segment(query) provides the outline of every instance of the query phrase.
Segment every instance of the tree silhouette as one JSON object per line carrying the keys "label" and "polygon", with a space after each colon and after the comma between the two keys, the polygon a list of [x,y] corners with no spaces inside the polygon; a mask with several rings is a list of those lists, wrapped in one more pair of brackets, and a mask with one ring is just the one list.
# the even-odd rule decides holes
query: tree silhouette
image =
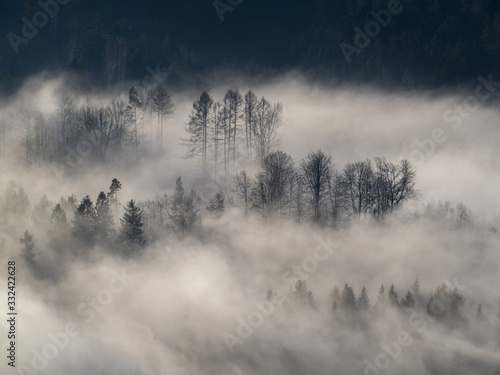
{"label": "tree silhouette", "polygon": [[125,208],[124,206],[125,211],[121,222],[120,236],[119,234],[120,243],[123,247],[123,252],[125,256],[133,256],[143,249],[146,243],[144,235],[142,217],[142,212],[140,208],[136,206],[134,200],[130,200]]}

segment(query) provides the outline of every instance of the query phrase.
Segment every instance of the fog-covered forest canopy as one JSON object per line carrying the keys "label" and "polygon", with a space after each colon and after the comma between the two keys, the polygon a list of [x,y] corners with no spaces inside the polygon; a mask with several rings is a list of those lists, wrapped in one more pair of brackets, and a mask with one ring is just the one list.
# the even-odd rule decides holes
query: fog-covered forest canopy
{"label": "fog-covered forest canopy", "polygon": [[2,318],[0,322],[0,347],[8,354],[0,363],[0,374],[79,374],[134,375],[173,374],[500,375],[500,219],[499,90],[500,3],[490,0],[336,0],[288,1],[234,0],[139,2],[87,0],[7,0],[0,4],[0,244]]}
{"label": "fog-covered forest canopy", "polygon": [[[21,356],[23,369],[61,373],[75,365],[82,371],[137,373],[156,373],[166,366],[205,374],[208,355],[221,361],[211,364],[209,372],[225,372],[234,367],[245,373],[270,369],[285,373],[330,373],[334,367],[339,374],[396,372],[440,374],[495,373],[498,365],[500,302],[496,288],[499,220],[495,209],[485,212],[480,199],[458,201],[432,190],[431,162],[423,164],[398,148],[383,153],[347,151],[341,134],[300,147],[310,128],[294,142],[295,123],[309,119],[320,134],[323,120],[289,114],[297,100],[259,85],[257,89],[220,88],[182,95],[156,83],[145,88],[132,83],[118,95],[108,94],[94,98],[68,93],[64,81],[46,83],[61,90],[38,96],[39,82],[30,82],[2,111],[5,137],[2,156],[1,233],[2,257],[15,255],[23,274],[25,293],[38,293],[45,298],[31,297],[32,312],[46,320],[47,309],[57,311],[47,329],[30,322],[29,354]],[[53,361],[43,355],[48,332],[57,332],[68,321],[75,322],[82,331]],[[134,345],[116,347],[114,323],[146,348],[137,353]],[[103,289],[112,279],[125,280],[122,294]],[[438,160],[461,145],[455,140],[429,158]],[[484,109],[481,114],[488,124],[498,113]],[[117,359],[131,349],[135,352],[125,364]],[[91,350],[97,361],[82,357],[81,350]],[[352,112],[370,105],[361,99]],[[100,341],[100,354],[87,345]],[[128,327],[130,320],[142,321],[137,328]],[[333,121],[349,121],[334,113]],[[103,329],[111,339],[102,343]],[[338,104],[341,99],[322,93]],[[151,306],[145,317],[141,306]],[[443,109],[449,105],[445,99],[439,104]]]}

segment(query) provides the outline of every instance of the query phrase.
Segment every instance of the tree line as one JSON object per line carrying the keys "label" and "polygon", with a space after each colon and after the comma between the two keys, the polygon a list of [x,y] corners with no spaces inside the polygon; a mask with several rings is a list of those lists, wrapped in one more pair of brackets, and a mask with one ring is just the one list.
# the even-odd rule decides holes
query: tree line
{"label": "tree line", "polygon": [[223,172],[225,177],[230,171],[235,170],[241,161],[255,160],[259,163],[263,161],[267,155],[276,150],[280,143],[278,129],[282,121],[283,107],[281,103],[270,103],[264,97],[258,98],[250,89],[243,97],[238,90],[229,89],[221,101],[215,101],[205,90],[193,104],[193,108],[186,129],[189,137],[182,140],[182,144],[187,147],[187,159],[194,159],[199,166],[204,176],[217,176],[218,172]]}
{"label": "tree line", "polygon": [[47,118],[40,112],[26,108],[21,111],[21,118],[24,125],[24,139],[22,143],[24,150],[24,160],[28,166],[38,166],[49,163],[59,172],[66,173],[75,168],[83,160],[104,164],[115,158],[124,158],[130,161],[136,161],[144,152],[145,141],[144,126],[157,120],[156,131],[156,148],[158,152],[163,152],[163,132],[165,121],[175,112],[175,106],[168,92],[164,86],[158,84],[138,90],[133,87],[129,90],[128,102],[121,100],[112,100],[110,105],[97,104],[88,99],[82,104],[77,104],[77,99],[66,94],[61,98],[57,110]]}
{"label": "tree line", "polygon": [[[334,287],[329,296],[328,309],[335,318],[344,321],[349,321],[355,324],[361,324],[370,317],[382,315],[390,310],[410,313],[416,311],[422,312],[435,319],[450,328],[459,328],[467,325],[467,317],[463,309],[465,305],[465,298],[457,286],[451,286],[445,282],[437,286],[433,293],[426,293],[422,291],[418,276],[402,298],[393,283],[388,289],[382,284],[379,289],[374,303],[370,299],[366,287],[362,287],[357,297],[349,284],[345,283],[343,288]],[[306,280],[299,280],[291,288],[285,301],[284,306],[296,307],[300,306],[305,307],[313,311],[319,309],[313,292],[308,288]],[[484,312],[483,303],[477,303],[473,319],[481,325],[487,326],[488,322],[500,329],[500,305],[496,315],[489,319]],[[264,296],[267,301],[273,302],[277,294],[274,290],[268,289]]]}
{"label": "tree line", "polygon": [[272,152],[262,161],[262,170],[252,178],[243,170],[234,177],[234,190],[246,213],[257,210],[265,220],[273,220],[279,217],[287,216],[299,222],[310,222],[323,226],[330,223],[334,226],[344,222],[363,217],[370,217],[381,219],[393,212],[407,201],[416,197],[418,193],[415,187],[416,174],[409,162],[404,160],[397,164],[391,162],[384,158],[375,158],[375,161],[367,160],[359,162],[349,163],[341,170],[337,170],[330,157],[322,151],[310,152],[296,167],[291,156],[281,151]]}

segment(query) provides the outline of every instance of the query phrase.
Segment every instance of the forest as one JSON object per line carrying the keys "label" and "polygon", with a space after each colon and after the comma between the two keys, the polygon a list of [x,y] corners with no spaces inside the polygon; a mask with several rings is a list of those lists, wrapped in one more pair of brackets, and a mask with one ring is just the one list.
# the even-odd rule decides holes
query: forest
{"label": "forest", "polygon": [[[56,290],[73,278],[74,267],[98,267],[103,263],[141,264],[158,261],[162,250],[191,252],[193,246],[200,247],[196,254],[232,241],[233,231],[259,236],[285,238],[293,231],[302,241],[313,233],[333,235],[349,247],[340,252],[349,258],[366,252],[351,247],[349,236],[378,236],[391,239],[391,231],[400,236],[407,230],[420,232],[435,231],[450,241],[468,241],[470,236],[490,247],[497,240],[498,220],[485,219],[460,202],[453,205],[447,201],[431,201],[420,207],[415,203],[423,197],[417,186],[417,172],[408,160],[391,161],[383,156],[348,162],[343,165],[334,162],[336,155],[320,149],[308,152],[298,161],[282,150],[283,103],[272,103],[249,90],[242,96],[237,89],[228,89],[218,102],[205,90],[192,103],[177,144],[189,174],[176,178],[173,188],[145,198],[135,198],[118,178],[108,177],[109,187],[89,185],[83,196],[68,192],[55,201],[43,194],[36,202],[29,198],[24,186],[14,181],[7,183],[0,199],[2,218],[2,253],[14,246],[24,267],[39,286]],[[500,304],[496,297],[470,294],[455,281],[438,280],[434,287],[417,273],[411,286],[406,272],[395,281],[386,278],[378,287],[364,277],[365,286],[353,273],[335,277],[324,285],[309,286],[308,280],[326,259],[315,252],[282,276],[283,286],[276,283],[279,277],[255,291],[256,306],[210,339],[216,342],[214,355],[220,356],[224,348],[235,356],[264,339],[258,328],[263,324],[279,331],[298,319],[326,323],[322,337],[348,337],[348,346],[363,338],[366,359],[348,367],[375,374],[381,373],[408,348],[419,354],[431,373],[449,373],[476,369],[467,355],[455,353],[452,362],[444,369],[424,348],[429,326],[441,335],[453,335],[461,331],[478,346],[497,348],[500,343]],[[106,169],[118,161],[131,171],[169,151],[163,147],[163,128],[178,109],[174,100],[162,86],[158,85],[147,91],[133,88],[107,103],[63,95],[51,113],[24,110],[26,128],[7,128],[9,136],[18,133],[19,158],[23,168],[55,178],[82,180],[98,166]],[[244,250],[220,250],[229,263],[251,256],[251,246]],[[285,354],[301,368],[312,368],[299,354]],[[265,251],[266,256],[282,256],[284,249],[279,244]],[[377,356],[376,347],[381,334],[385,340]],[[396,326],[381,333],[380,328],[392,323]],[[491,359],[483,359],[485,368],[492,366]],[[168,255],[169,260],[177,263],[176,257],[186,255]],[[332,265],[326,275],[339,269]],[[192,184],[186,186],[183,177]],[[421,288],[421,280],[428,286]]]}
{"label": "forest", "polygon": [[0,300],[4,301],[0,323],[0,348],[9,354],[0,361],[0,373],[26,375],[207,375],[261,374],[294,375],[500,375],[500,213],[499,100],[500,2],[491,0],[206,0],[128,1],[103,0],[7,0],[0,3],[0,264]]}
{"label": "forest", "polygon": [[[394,18],[360,54],[352,56],[352,63],[347,63],[340,45],[344,42],[352,44],[356,26],[362,28],[373,19],[371,13],[387,9],[385,2],[378,0],[343,1],[339,0],[314,0],[306,7],[299,1],[275,1],[271,3],[260,0],[242,3],[221,22],[212,1],[174,0],[162,3],[147,1],[139,7],[123,7],[119,1],[62,1],[55,13],[54,1],[8,0],[0,5],[3,35],[0,44],[0,79],[4,93],[10,94],[20,87],[25,78],[44,72],[55,74],[64,71],[80,89],[88,91],[96,87],[107,90],[117,86],[123,90],[128,79],[142,80],[156,65],[171,71],[170,84],[179,88],[184,82],[200,86],[206,85],[216,70],[225,69],[225,75],[240,74],[266,74],[271,77],[282,72],[298,69],[317,81],[338,84],[360,82],[414,89],[445,87],[461,88],[485,71],[498,74],[497,58],[500,39],[500,11],[498,2],[490,0],[400,0],[403,11]],[[48,21],[28,38],[21,32],[27,23],[33,25],[33,17],[42,10]],[[270,23],[270,28],[259,26]]]}

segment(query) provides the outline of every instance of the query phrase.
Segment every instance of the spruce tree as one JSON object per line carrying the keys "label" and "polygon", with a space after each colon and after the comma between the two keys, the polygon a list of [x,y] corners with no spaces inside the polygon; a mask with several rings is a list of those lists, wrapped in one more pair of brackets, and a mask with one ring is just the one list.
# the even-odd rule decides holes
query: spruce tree
{"label": "spruce tree", "polygon": [[385,286],[382,284],[379,290],[377,297],[377,303],[376,305],[379,310],[384,310],[386,306],[387,301],[387,297],[385,293]]}
{"label": "spruce tree", "polygon": [[211,199],[207,207],[207,209],[211,216],[213,216],[218,219],[220,219],[225,209],[225,202],[224,195],[220,192],[216,193],[216,194],[213,199]]}
{"label": "spruce tree", "polygon": [[170,201],[168,213],[169,220],[175,232],[176,232],[180,239],[184,239],[186,232],[193,228],[193,226],[197,223],[199,211],[196,207],[194,201],[194,195],[185,196],[185,194],[181,177],[178,177],[176,181],[176,190]]}
{"label": "spruce tree", "polygon": [[425,298],[423,294],[421,293],[420,284],[419,278],[417,277],[411,288],[411,292],[412,292],[415,303],[415,307],[419,308],[423,308],[425,305]]}
{"label": "spruce tree", "polygon": [[353,289],[346,283],[342,292],[341,297],[341,301],[342,303],[341,308],[346,311],[353,312],[356,310],[356,299],[354,295]]}
{"label": "spruce tree", "polygon": [[339,307],[339,305],[341,301],[340,293],[338,287],[335,286],[333,290],[330,294],[333,300],[332,303],[332,308],[335,312]]}
{"label": "spruce tree", "polygon": [[366,289],[363,285],[363,287],[357,301],[357,306],[360,311],[368,311],[370,307],[369,299],[367,293]]}
{"label": "spruce tree", "polygon": [[33,269],[35,265],[34,243],[32,235],[29,234],[28,230],[26,230],[23,237],[19,241],[23,246],[21,249],[20,256],[21,258],[29,268]]}
{"label": "spruce tree", "polygon": [[409,290],[406,295],[401,301],[401,305],[407,308],[411,308],[415,307],[415,300],[412,292]]}
{"label": "spruce tree", "polygon": [[110,202],[107,196],[104,192],[100,192],[96,202],[96,215],[95,228],[97,240],[104,242],[108,241],[113,235],[113,218],[110,207]]}
{"label": "spruce tree", "polygon": [[67,225],[68,224],[66,215],[64,209],[60,206],[62,205],[58,203],[54,208],[51,215],[51,223],[59,227],[63,227]]}
{"label": "spruce tree", "polygon": [[397,291],[395,289],[394,284],[391,284],[388,294],[388,298],[391,305],[395,307],[398,307],[399,305],[399,299]]}
{"label": "spruce tree", "polygon": [[73,224],[73,233],[76,239],[80,241],[82,245],[83,244],[90,246],[94,245],[95,240],[96,236],[95,229],[95,210],[92,202],[89,196],[86,196],[81,202],[76,209]]}
{"label": "spruce tree", "polygon": [[117,218],[118,216],[118,211],[119,201],[118,194],[119,192],[122,188],[121,183],[115,178],[114,178],[109,188],[109,192],[107,194],[107,198],[109,199],[110,205],[114,207],[114,217]]}
{"label": "spruce tree", "polygon": [[143,249],[146,243],[143,229],[142,212],[140,208],[136,206],[134,200],[130,200],[125,208],[124,217],[120,219],[121,223],[121,227],[119,239],[121,244],[124,248],[124,256],[133,256]]}

